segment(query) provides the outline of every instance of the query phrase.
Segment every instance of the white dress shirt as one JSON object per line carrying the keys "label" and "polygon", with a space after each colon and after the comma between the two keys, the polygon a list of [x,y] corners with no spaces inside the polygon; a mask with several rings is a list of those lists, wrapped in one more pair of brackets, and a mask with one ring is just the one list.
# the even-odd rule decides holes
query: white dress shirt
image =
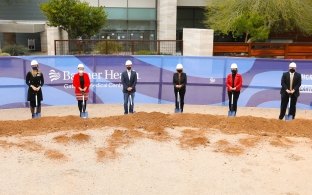
{"label": "white dress shirt", "polygon": [[293,83],[294,73],[290,73],[290,90],[294,89],[293,88]]}
{"label": "white dress shirt", "polygon": [[129,80],[130,80],[131,74],[131,70],[127,70]]}

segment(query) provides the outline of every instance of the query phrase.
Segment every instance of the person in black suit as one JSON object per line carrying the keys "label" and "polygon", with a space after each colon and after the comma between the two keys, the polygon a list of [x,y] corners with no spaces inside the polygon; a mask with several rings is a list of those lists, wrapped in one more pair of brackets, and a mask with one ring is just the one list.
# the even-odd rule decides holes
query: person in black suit
{"label": "person in black suit", "polygon": [[[127,60],[125,64],[127,70],[123,72],[122,71],[121,80],[123,86],[124,102],[124,114],[133,113],[134,111],[134,99],[136,88],[137,78],[137,74],[135,71],[131,70],[132,66],[132,61],[128,60]],[[128,108],[128,104],[129,102],[129,106]]]}
{"label": "person in black suit", "polygon": [[184,104],[184,98],[186,90],[187,78],[186,73],[183,72],[183,65],[181,64],[177,64],[176,69],[176,71],[178,72],[174,73],[173,78],[174,91],[175,97],[175,107],[177,111],[179,108],[179,106],[177,98],[177,94],[179,93],[180,99],[180,106],[181,112],[183,112]]}
{"label": "person in black suit", "polygon": [[293,62],[289,64],[289,72],[284,72],[281,79],[281,85],[282,87],[280,92],[281,96],[281,103],[279,119],[281,120],[284,118],[289,100],[289,98],[291,99],[290,104],[290,109],[289,114],[293,116],[293,120],[295,118],[297,98],[299,97],[300,93],[299,94],[299,89],[301,85],[301,74],[297,72],[296,71],[296,63]]}

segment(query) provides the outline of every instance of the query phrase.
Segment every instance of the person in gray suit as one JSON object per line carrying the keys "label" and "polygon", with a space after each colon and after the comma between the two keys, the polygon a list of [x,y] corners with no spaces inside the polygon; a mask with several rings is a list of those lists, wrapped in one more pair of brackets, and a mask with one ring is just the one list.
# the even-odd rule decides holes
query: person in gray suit
{"label": "person in gray suit", "polygon": [[124,114],[133,113],[134,111],[134,98],[136,90],[137,77],[137,73],[135,71],[131,70],[132,66],[132,61],[128,60],[127,60],[125,64],[126,68],[126,71],[122,72],[121,78],[122,86],[123,84],[124,103]]}

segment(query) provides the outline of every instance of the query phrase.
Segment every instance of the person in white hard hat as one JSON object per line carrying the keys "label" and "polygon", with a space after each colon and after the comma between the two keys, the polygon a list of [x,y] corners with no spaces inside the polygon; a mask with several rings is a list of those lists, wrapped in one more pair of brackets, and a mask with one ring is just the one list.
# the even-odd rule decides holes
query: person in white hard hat
{"label": "person in white hard hat", "polygon": [[[243,80],[242,75],[238,73],[238,67],[236,63],[232,63],[231,66],[231,73],[227,75],[226,83],[228,95],[229,103],[229,109],[230,111],[234,111],[236,116],[237,108],[237,104],[240,93],[242,86]],[[233,96],[233,107],[232,104],[232,94]]]}
{"label": "person in white hard hat", "polygon": [[[176,110],[180,110],[180,112],[183,112],[184,106],[184,99],[186,91],[187,77],[186,73],[183,72],[183,65],[179,63],[179,64],[176,65],[176,73],[173,74],[173,80],[175,99],[175,108]],[[178,95],[179,93],[180,101],[178,101],[178,100]],[[180,102],[180,106],[179,104]]]}
{"label": "person in white hard hat", "polygon": [[121,80],[123,86],[124,102],[124,114],[133,113],[134,113],[134,99],[136,90],[137,78],[137,74],[136,72],[132,70],[132,62],[131,60],[127,60],[125,63],[126,70],[123,73],[122,71]]}
{"label": "person in white hard hat", "polygon": [[[82,112],[85,112],[86,110],[87,103],[89,90],[90,84],[90,80],[89,76],[84,70],[84,65],[82,64],[78,64],[77,68],[78,72],[74,75],[73,80],[73,85],[75,88],[75,92],[76,98],[78,102],[78,106],[80,113],[80,117],[82,116]],[[84,103],[83,100],[83,95],[84,97]]]}
{"label": "person in white hard hat", "polygon": [[[26,76],[26,84],[29,86],[28,91],[27,99],[30,103],[30,108],[32,116],[33,119],[35,116],[35,107],[37,108],[36,111],[37,115],[41,113],[41,101],[43,100],[42,89],[41,89],[44,84],[44,79],[43,75],[40,71],[39,68],[39,64],[36,60],[32,60],[31,63],[31,71],[28,72]],[[37,97],[37,102],[36,100]]]}
{"label": "person in white hard hat", "polygon": [[295,62],[291,62],[289,65],[289,70],[288,72],[284,72],[281,79],[281,88],[280,92],[281,96],[281,102],[279,119],[281,120],[284,118],[289,100],[289,98],[291,99],[290,104],[290,109],[289,114],[293,116],[293,120],[295,118],[296,110],[296,106],[297,100],[300,94],[299,89],[301,85],[301,74],[297,72],[296,71],[297,66]]}

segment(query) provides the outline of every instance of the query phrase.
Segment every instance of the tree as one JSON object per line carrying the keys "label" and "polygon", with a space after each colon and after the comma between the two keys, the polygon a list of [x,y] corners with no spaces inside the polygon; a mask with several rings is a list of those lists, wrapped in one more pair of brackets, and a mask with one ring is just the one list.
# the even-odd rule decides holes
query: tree
{"label": "tree", "polygon": [[245,43],[248,39],[253,41],[260,40],[264,40],[268,38],[270,33],[275,32],[283,32],[298,31],[306,35],[312,35],[312,0],[214,0],[206,6],[206,18],[205,22],[207,26],[219,32],[227,34],[231,32],[234,35],[245,35]]}
{"label": "tree", "polygon": [[48,19],[48,25],[62,28],[63,30],[67,31],[70,39],[74,39],[79,37],[84,38],[89,38],[99,32],[101,28],[106,24],[107,16],[103,8],[104,7],[91,7],[88,3],[84,2],[80,2],[79,0],[49,0],[49,1],[40,5],[42,11]]}

